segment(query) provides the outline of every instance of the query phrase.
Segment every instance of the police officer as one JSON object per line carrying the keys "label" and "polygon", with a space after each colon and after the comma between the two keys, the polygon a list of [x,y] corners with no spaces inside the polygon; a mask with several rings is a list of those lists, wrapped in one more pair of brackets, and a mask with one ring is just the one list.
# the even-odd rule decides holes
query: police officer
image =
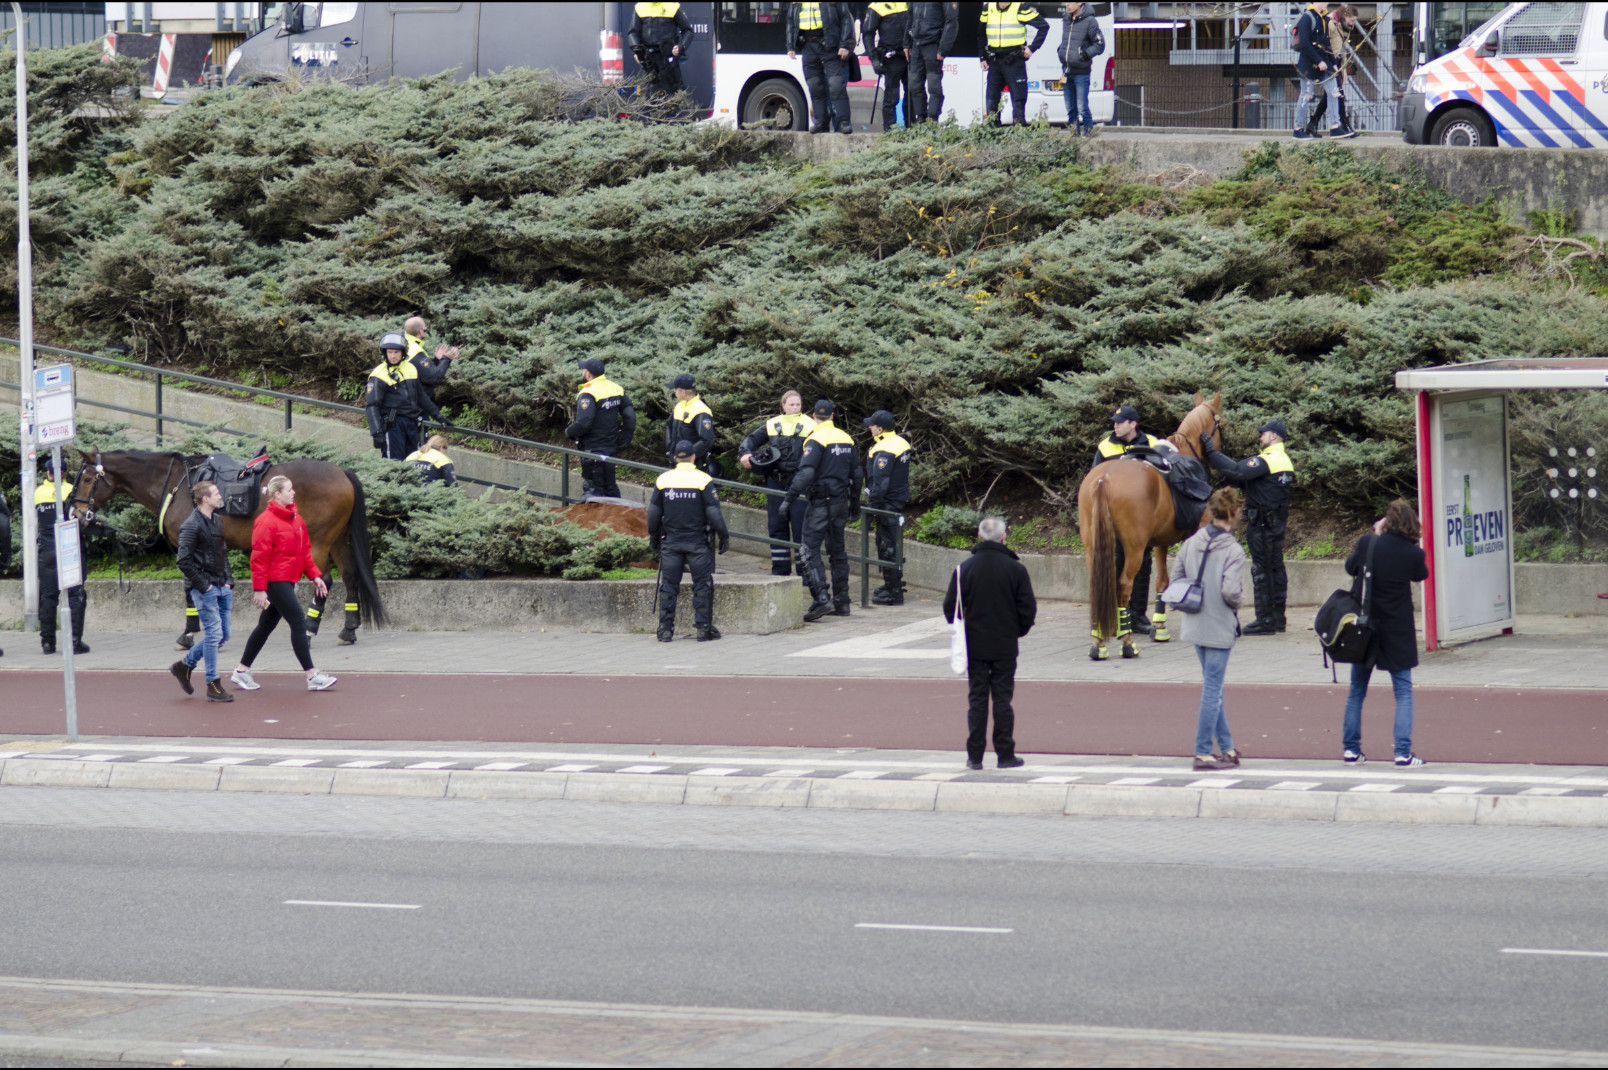
{"label": "police officer", "polygon": [[[864,463],[868,506],[900,514],[909,499],[909,469],[912,453],[912,446],[893,430],[894,415],[886,410],[879,410],[863,421],[875,440]],[[899,529],[903,527],[904,516],[875,516],[877,556],[884,561],[892,561],[899,545]],[[900,568],[885,565],[881,567],[884,583],[871,597],[874,605],[903,606],[905,589]]]}
{"label": "police officer", "polygon": [[[55,526],[57,519],[53,461],[47,458],[45,462],[45,476],[36,487],[33,503],[37,516],[37,536],[39,579],[39,623],[42,651],[46,655],[55,655],[60,596],[55,543]],[[84,585],[80,584],[67,589],[74,654],[88,654],[91,648],[83,642],[87,601]],[[64,481],[61,492],[64,511],[69,511],[74,489],[71,483]],[[80,561],[84,560],[84,530],[80,525]]]}
{"label": "police officer", "polygon": [[440,482],[449,487],[457,486],[453,461],[443,452],[448,443],[444,435],[432,435],[423,448],[412,452],[405,460],[415,466],[419,473],[421,483],[426,484]]}
{"label": "police officer", "polygon": [[428,326],[424,317],[414,316],[405,320],[404,335],[407,345],[407,359],[415,368],[424,393],[433,402],[435,398],[435,388],[445,379],[453,360],[459,356],[458,348],[442,344],[437,346],[432,357],[426,348],[425,341],[428,336]]}
{"label": "police officer", "polygon": [[440,411],[423,390],[416,367],[405,359],[407,344],[400,332],[387,332],[379,342],[383,361],[370,372],[365,391],[365,415],[374,446],[388,459],[402,460],[418,449],[420,420],[423,413],[440,420]]}
{"label": "police officer", "polygon": [[681,70],[694,39],[694,29],[680,3],[660,3],[640,2],[635,4],[632,20],[627,35],[627,43],[644,72],[652,78],[656,89],[665,94],[677,93],[685,88]]}
{"label": "police officer", "polygon": [[[1103,437],[1097,442],[1090,469],[1105,461],[1120,457],[1132,450],[1158,449],[1162,441],[1140,429],[1138,413],[1132,406],[1123,405],[1112,416],[1113,429],[1110,435]],[[1148,551],[1135,577],[1127,611],[1129,628],[1118,631],[1130,630],[1142,635],[1152,634],[1153,629],[1146,609],[1153,570],[1152,556]],[[1125,567],[1125,552],[1120,540],[1117,545],[1117,568],[1119,572]]]}
{"label": "police officer", "polygon": [[[802,395],[796,390],[788,390],[781,397],[782,414],[771,418],[743,439],[739,449],[739,462],[745,469],[754,470],[759,466],[767,488],[784,492],[790,485],[798,469],[805,439],[816,429],[813,419],[802,413]],[[787,506],[783,506],[782,495],[767,495],[768,534],[771,539],[801,544],[806,504],[798,500]],[[773,544],[771,548],[771,571],[773,575],[788,576],[798,551]],[[805,574],[800,562],[799,574]]]}
{"label": "police officer", "polygon": [[910,4],[902,2],[873,2],[869,6],[862,25],[862,33],[873,70],[884,79],[883,130],[889,131],[897,128],[897,108],[902,90],[908,102],[908,89],[906,85],[909,67],[909,48]]}
{"label": "police officer", "polygon": [[[1019,128],[1026,125],[1027,68],[1026,62],[1043,43],[1048,33],[1048,21],[1033,8],[1020,3],[988,3],[983,5],[981,20],[984,26],[982,68],[987,74],[986,111],[996,126],[1003,125],[998,114],[1002,89],[1009,85],[1014,125]],[[1036,31],[1032,42],[1028,43],[1026,30],[1030,25]]]}
{"label": "police officer", "polygon": [[[603,360],[588,357],[578,363],[582,380],[577,399],[575,420],[566,429],[565,434],[580,449],[605,457],[618,455],[631,443],[636,427],[636,415],[632,403],[618,384],[607,378]],[[615,478],[616,466],[604,460],[587,459],[580,463],[583,497],[620,497],[620,491]]]}
{"label": "police officer", "polygon": [[910,27],[908,32],[909,66],[907,108],[907,121],[912,125],[925,121],[937,122],[942,120],[944,97],[942,86],[944,62],[955,46],[959,28],[959,3],[918,2],[910,4]]}
{"label": "police officer", "polygon": [[714,555],[710,547],[710,534],[718,538],[718,552],[723,554],[729,549],[729,534],[710,475],[696,467],[696,444],[683,439],[673,447],[676,467],[659,475],[649,502],[647,519],[650,549],[660,555],[658,641],[673,641],[677,600],[683,568],[690,568],[693,581],[693,603],[697,642],[721,639],[721,634],[712,622]]}
{"label": "police officer", "polygon": [[1250,553],[1256,620],[1241,631],[1245,635],[1266,635],[1286,631],[1287,578],[1283,556],[1290,490],[1295,480],[1293,466],[1285,450],[1286,427],[1276,418],[1257,428],[1261,452],[1238,463],[1214,449],[1211,431],[1202,435],[1203,453],[1217,471],[1233,482],[1242,484],[1246,495],[1247,541]]}
{"label": "police officer", "polygon": [[694,443],[698,468],[710,471],[710,454],[715,438],[712,410],[703,402],[698,393],[694,376],[689,373],[680,373],[668,384],[676,400],[666,427],[666,457],[672,459],[676,445],[685,439]]}
{"label": "police officer", "polygon": [[[798,471],[783,502],[789,506],[803,496],[809,503],[804,525],[802,556],[806,584],[814,599],[804,614],[805,622],[814,622],[829,613],[836,616],[850,616],[849,574],[845,526],[859,517],[862,473],[857,452],[849,435],[833,424],[834,405],[830,400],[820,399],[811,411],[817,426],[805,442]],[[821,554],[824,541],[831,563],[830,587]]]}
{"label": "police officer", "polygon": [[855,44],[855,19],[848,3],[788,3],[786,31],[786,45],[789,58],[795,58],[802,52],[804,76],[811,98],[811,134],[830,131],[832,118],[836,117],[838,133],[851,133],[850,106],[843,64],[853,55]]}

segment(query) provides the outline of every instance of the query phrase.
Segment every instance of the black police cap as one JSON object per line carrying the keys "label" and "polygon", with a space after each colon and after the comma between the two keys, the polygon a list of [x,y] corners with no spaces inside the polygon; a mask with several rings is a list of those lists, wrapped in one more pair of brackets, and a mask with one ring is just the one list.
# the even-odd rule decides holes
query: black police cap
{"label": "black police cap", "polygon": [[696,390],[695,377],[689,373],[680,373],[671,380],[668,385],[672,389],[681,389]]}
{"label": "black police cap", "polygon": [[1257,428],[1257,433],[1272,432],[1283,438],[1287,436],[1287,431],[1285,425],[1278,419],[1268,421],[1268,422]]}
{"label": "black police cap", "polygon": [[679,440],[674,447],[674,453],[677,458],[688,457],[694,456],[696,452],[696,447],[694,443],[688,440]]}
{"label": "black police cap", "polygon": [[833,403],[830,400],[822,398],[816,402],[813,409],[813,415],[820,417],[831,417],[835,411]]}
{"label": "black police cap", "polygon": [[891,430],[894,424],[894,416],[889,410],[878,410],[862,422],[867,427],[875,425],[887,430]]}
{"label": "black police cap", "polygon": [[581,371],[587,372],[595,376],[602,376],[605,372],[605,364],[601,359],[595,358],[588,358],[580,361],[578,366]]}
{"label": "black police cap", "polygon": [[1130,421],[1137,422],[1139,418],[1138,414],[1135,408],[1127,405],[1123,405],[1111,416],[1111,422],[1114,423]]}

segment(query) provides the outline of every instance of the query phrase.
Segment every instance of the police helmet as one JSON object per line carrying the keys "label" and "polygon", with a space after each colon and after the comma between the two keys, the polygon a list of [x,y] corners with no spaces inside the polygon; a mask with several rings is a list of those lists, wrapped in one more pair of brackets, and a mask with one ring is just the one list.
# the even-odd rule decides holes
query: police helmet
{"label": "police helmet", "polygon": [[386,349],[395,349],[407,354],[407,344],[402,333],[393,331],[385,333],[379,341],[378,345],[383,359]]}
{"label": "police helmet", "polygon": [[779,466],[782,460],[782,454],[779,448],[773,445],[768,445],[752,453],[750,463],[753,471],[762,475],[768,474]]}

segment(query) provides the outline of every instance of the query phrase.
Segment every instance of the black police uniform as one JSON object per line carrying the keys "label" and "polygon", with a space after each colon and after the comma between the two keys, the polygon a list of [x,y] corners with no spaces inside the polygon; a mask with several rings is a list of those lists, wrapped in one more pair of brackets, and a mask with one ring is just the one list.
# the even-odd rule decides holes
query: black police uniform
{"label": "black police uniform", "polygon": [[[627,35],[627,43],[646,74],[652,78],[658,90],[668,94],[685,89],[681,68],[693,43],[694,29],[680,3],[661,3],[639,2],[634,5],[633,17]],[[680,57],[673,54],[672,49],[679,46]]]}
{"label": "black police uniform", "polygon": [[[574,441],[579,449],[605,456],[616,456],[632,442],[636,426],[636,416],[633,405],[620,386],[605,375],[597,375],[579,387],[575,420],[565,430],[566,437]],[[616,466],[605,461],[588,459],[581,462],[582,489],[584,497],[620,497],[620,491],[615,477]]]}
{"label": "black police uniform", "polygon": [[1250,553],[1256,620],[1242,630],[1244,635],[1259,635],[1285,631],[1287,576],[1283,558],[1290,490],[1295,480],[1293,467],[1281,441],[1242,461],[1236,461],[1210,447],[1210,439],[1204,439],[1210,464],[1230,480],[1243,486],[1246,501],[1247,543]]}
{"label": "black police uniform", "polygon": [[[1009,86],[1014,124],[1018,127],[1026,125],[1027,68],[1024,47],[1036,52],[1044,42],[1049,28],[1047,20],[1030,6],[1018,3],[1009,4],[1001,11],[996,3],[984,3],[981,15],[984,30],[983,57],[988,63],[985,109],[996,125],[1002,125],[998,114],[1002,91]],[[1035,30],[1035,36],[1029,44],[1026,31],[1029,26]]]}
{"label": "black police uniform", "polygon": [[[1146,608],[1153,574],[1153,554],[1147,551],[1135,577],[1127,608],[1128,628],[1119,626],[1119,634],[1131,630],[1148,635],[1153,630]],[[1135,447],[1155,449],[1161,440],[1143,431],[1137,424],[1133,441],[1118,438],[1114,430],[1097,442],[1090,465],[1091,470],[1102,462],[1123,456]],[[1125,567],[1125,548],[1119,539],[1116,545],[1116,567],[1119,575]]]}
{"label": "black police uniform", "polygon": [[666,438],[665,451],[667,458],[674,459],[676,443],[688,440],[694,444],[696,465],[701,469],[708,471],[710,454],[715,440],[715,435],[712,410],[696,393],[691,399],[676,401],[666,427]]}
{"label": "black police uniform", "polygon": [[[802,413],[790,415],[784,413],[770,419],[743,439],[739,449],[739,456],[755,454],[768,446],[776,448],[781,458],[765,475],[766,488],[784,491],[790,487],[800,465],[804,442],[817,426],[812,418]],[[807,504],[800,500],[784,506],[782,495],[767,495],[768,536],[773,539],[801,544]],[[798,551],[772,544],[771,549],[771,573],[778,576],[790,576],[792,563],[799,558]],[[800,560],[797,568],[801,576],[806,573]]]}
{"label": "black police uniform", "polygon": [[[806,581],[814,600],[804,619],[816,620],[830,609],[835,615],[848,616],[851,602],[845,526],[859,517],[862,474],[857,451],[849,435],[837,428],[827,414],[805,442],[798,471],[784,500],[788,505],[802,497],[809,501],[804,526],[802,555]],[[831,578],[830,587],[822,555],[823,542],[830,558]]]}
{"label": "black police uniform", "polygon": [[[866,459],[867,504],[874,508],[900,513],[909,501],[909,468],[913,450],[908,442],[895,432],[885,431],[878,435]],[[875,516],[877,556],[884,561],[894,560],[904,516],[887,516],[879,514]],[[902,605],[905,587],[902,580],[902,569],[882,565],[883,587],[875,599],[879,604]]]}
{"label": "black police uniform", "polygon": [[423,339],[404,333],[404,337],[407,347],[406,360],[414,366],[422,392],[433,403],[435,399],[435,388],[444,381],[452,363],[452,357],[448,356],[436,357],[431,355],[425,346]]}
{"label": "black police uniform", "polygon": [[[42,480],[36,487],[33,504],[37,515],[37,536],[39,575],[39,626],[43,653],[55,654],[60,596],[54,530],[57,520],[54,482]],[[75,653],[88,653],[88,648],[83,642],[87,601],[85,588],[80,584],[66,590],[69,607],[72,637]],[[69,503],[74,492],[73,484],[63,483],[62,490],[64,512],[70,511]],[[84,560],[84,528],[80,525],[80,560]]]}
{"label": "black police uniform", "polygon": [[720,554],[729,549],[729,535],[711,477],[689,460],[678,460],[676,467],[660,475],[649,501],[647,518],[650,548],[660,555],[658,638],[668,641],[673,635],[678,594],[683,568],[690,568],[693,581],[694,620],[699,641],[721,638],[712,621],[714,555],[710,547],[710,533],[718,537]]}
{"label": "black police uniform", "polygon": [[802,56],[805,80],[811,97],[811,133],[825,132],[832,128],[829,104],[839,132],[851,133],[850,106],[843,62],[837,54],[840,47],[852,51],[856,48],[854,19],[849,3],[810,3],[788,4],[786,31],[786,51]]}
{"label": "black police uniform", "polygon": [[373,443],[388,459],[402,460],[419,448],[420,417],[426,414],[438,420],[442,418],[439,409],[424,391],[415,366],[405,358],[395,365],[382,358],[381,363],[370,372],[365,391],[365,415]]}
{"label": "black police uniform", "polygon": [[910,29],[910,4],[902,2],[875,2],[870,4],[862,24],[862,34],[874,71],[883,78],[884,94],[882,113],[884,131],[896,129],[897,125],[897,109],[902,91],[908,99],[907,84],[909,65],[905,55]]}
{"label": "black police uniform", "polygon": [[910,28],[908,32],[908,45],[910,52],[908,79],[907,120],[911,125],[924,121],[938,122],[942,119],[944,96],[942,88],[943,62],[938,58],[951,56],[958,36],[959,22],[959,3],[918,2],[910,4]]}

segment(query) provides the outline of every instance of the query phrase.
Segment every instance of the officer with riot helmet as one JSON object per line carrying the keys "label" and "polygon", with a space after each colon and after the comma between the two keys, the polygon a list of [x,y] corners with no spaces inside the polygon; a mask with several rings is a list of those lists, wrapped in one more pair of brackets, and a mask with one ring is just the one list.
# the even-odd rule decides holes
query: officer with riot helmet
{"label": "officer with riot helmet", "polygon": [[407,345],[401,332],[387,332],[379,341],[383,361],[371,371],[365,389],[365,416],[374,446],[388,459],[402,460],[419,448],[420,418],[426,414],[435,419],[441,419],[440,411],[425,392],[419,380],[417,368],[406,359]]}
{"label": "officer with riot helmet", "polygon": [[627,35],[627,44],[643,71],[651,77],[657,90],[666,94],[678,93],[685,88],[681,68],[691,48],[694,37],[694,28],[680,3],[639,2],[634,5],[633,15]]}
{"label": "officer with riot helmet", "polygon": [[694,375],[682,373],[674,377],[668,385],[676,399],[666,426],[666,457],[672,458],[677,444],[684,440],[694,442],[697,467],[711,473],[710,453],[714,444],[715,436],[712,410],[699,396]]}
{"label": "officer with riot helmet", "polygon": [[[57,519],[53,461],[47,457],[44,462],[46,476],[37,483],[32,503],[37,515],[37,537],[39,577],[39,622],[42,654],[55,655],[60,597],[55,538],[55,526]],[[80,584],[66,589],[74,654],[88,654],[91,648],[83,642],[87,604],[85,588]],[[61,491],[64,512],[70,512],[74,486],[64,480]],[[80,525],[80,561],[85,560],[84,547],[85,530]]]}
{"label": "officer with riot helmet", "polygon": [[1290,492],[1295,480],[1293,465],[1285,450],[1286,426],[1275,418],[1257,428],[1261,452],[1242,461],[1235,461],[1214,448],[1212,431],[1201,435],[1203,452],[1213,467],[1245,490],[1246,539],[1250,552],[1256,620],[1242,629],[1242,635],[1267,635],[1286,631],[1287,576],[1283,556]]}
{"label": "officer with riot helmet", "polygon": [[724,554],[729,548],[729,534],[711,477],[696,465],[696,444],[682,439],[672,448],[676,467],[659,475],[648,505],[647,521],[650,547],[660,558],[658,642],[671,642],[674,637],[675,614],[683,569],[690,569],[693,581],[693,599],[696,639],[700,642],[721,639],[721,634],[713,623],[714,555],[710,547],[711,534],[718,540],[718,552]]}
{"label": "officer with riot helmet", "polygon": [[[1123,405],[1112,415],[1113,432],[1097,441],[1090,469],[1103,462],[1123,456],[1131,451],[1157,450],[1162,440],[1142,430],[1139,423],[1139,415],[1133,406]],[[1131,631],[1143,635],[1152,634],[1153,628],[1146,610],[1153,571],[1152,555],[1147,552],[1144,560],[1135,576],[1133,588],[1126,611]],[[1120,540],[1117,544],[1116,566],[1119,574],[1125,566],[1125,552]]]}
{"label": "officer with riot helmet", "polygon": [[[786,506],[804,497],[809,503],[804,525],[801,556],[813,602],[803,615],[806,622],[815,621],[826,615],[849,616],[851,603],[846,537],[847,524],[859,518],[862,474],[857,451],[849,435],[833,424],[834,406],[830,400],[820,399],[811,412],[817,426],[804,443],[799,469],[783,501]],[[830,586],[822,556],[823,542],[831,561]]]}
{"label": "officer with riot helmet", "polygon": [[[577,398],[575,420],[566,429],[565,434],[579,449],[605,457],[614,456],[623,451],[632,441],[636,427],[636,415],[632,403],[618,384],[607,378],[604,361],[588,357],[578,363],[582,380]],[[604,460],[586,459],[580,465],[584,497],[620,497],[620,492],[615,476],[616,466]]]}
{"label": "officer with riot helmet", "polygon": [[869,4],[862,25],[862,34],[873,69],[885,81],[882,112],[884,132],[897,128],[897,110],[902,91],[908,103],[909,90],[907,84],[909,61],[910,4],[905,2],[874,2]]}
{"label": "officer with riot helmet", "polygon": [[[868,506],[899,514],[910,499],[909,470],[912,453],[912,445],[893,430],[894,417],[888,410],[879,410],[863,421],[875,440],[864,462]],[[877,514],[876,519],[876,544],[878,558],[891,562],[898,550],[900,529],[905,517]],[[884,584],[871,596],[874,604],[892,606],[903,605],[905,588],[901,569],[884,564],[881,568]]]}
{"label": "officer with riot helmet", "polygon": [[[744,438],[739,447],[739,462],[744,468],[764,474],[766,488],[786,491],[798,471],[804,443],[815,428],[814,419],[802,413],[802,395],[796,390],[788,390],[781,396],[782,414],[771,418]],[[781,495],[767,495],[768,534],[771,539],[795,543],[802,543],[806,503],[798,500],[785,507]],[[789,576],[797,552],[786,547],[772,544],[771,549],[771,571],[774,576]],[[805,574],[800,561],[799,574]]]}
{"label": "officer with riot helmet", "polygon": [[[1032,7],[1019,3],[985,3],[981,15],[984,31],[982,67],[987,74],[986,111],[996,126],[1002,125],[999,114],[1002,90],[1009,86],[1014,125],[1019,128],[1026,125],[1027,61],[1042,45],[1049,30],[1048,21]],[[1027,39],[1028,26],[1036,31],[1030,44]]]}

